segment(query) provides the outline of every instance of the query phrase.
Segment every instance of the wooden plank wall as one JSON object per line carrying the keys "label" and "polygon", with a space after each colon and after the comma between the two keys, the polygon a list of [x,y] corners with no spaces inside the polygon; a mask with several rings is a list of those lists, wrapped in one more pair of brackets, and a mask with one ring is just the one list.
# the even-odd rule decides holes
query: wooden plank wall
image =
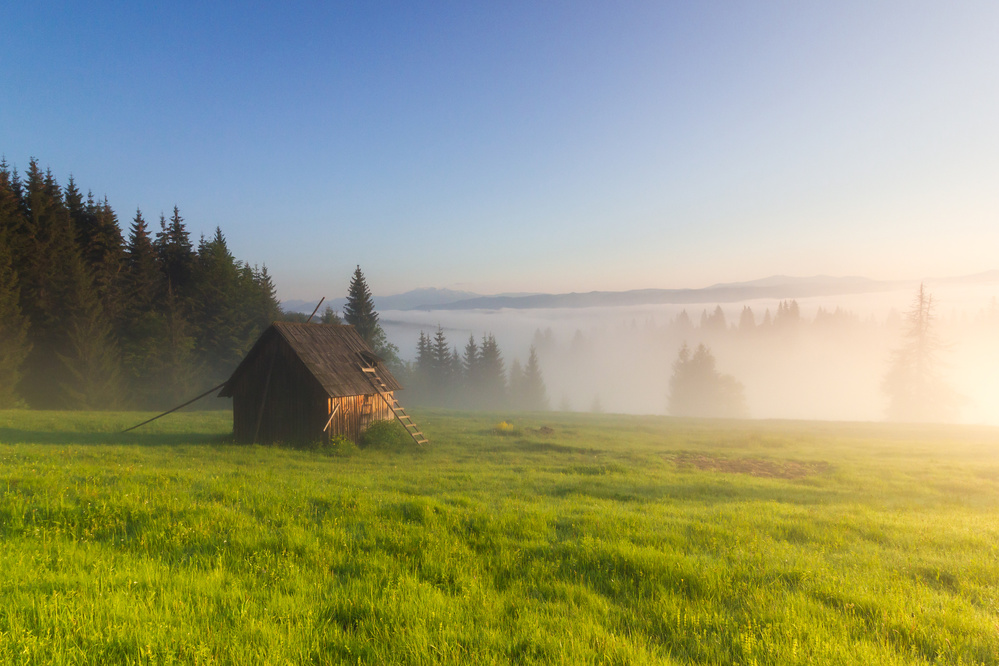
{"label": "wooden plank wall", "polygon": [[[364,396],[352,396],[333,398],[328,398],[326,416],[327,420],[334,407],[338,407],[326,435],[327,442],[333,436],[339,435],[344,436],[353,441],[358,441],[363,430],[372,422],[378,420],[394,420],[395,415],[383,399],[377,393]],[[370,417],[364,414],[365,401],[371,404]],[[392,400],[392,393],[387,396]]]}

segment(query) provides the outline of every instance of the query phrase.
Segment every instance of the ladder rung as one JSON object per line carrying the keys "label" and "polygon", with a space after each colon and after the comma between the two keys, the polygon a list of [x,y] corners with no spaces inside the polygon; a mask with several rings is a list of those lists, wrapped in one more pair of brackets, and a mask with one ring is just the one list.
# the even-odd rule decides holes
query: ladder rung
{"label": "ladder rung", "polygon": [[[413,439],[416,444],[421,446],[430,442],[412,420],[389,389],[387,385],[378,375],[375,368],[362,366],[359,362],[358,366],[364,372],[372,376],[371,381],[372,386],[388,405],[396,417]],[[369,403],[364,411],[370,412],[372,407]]]}

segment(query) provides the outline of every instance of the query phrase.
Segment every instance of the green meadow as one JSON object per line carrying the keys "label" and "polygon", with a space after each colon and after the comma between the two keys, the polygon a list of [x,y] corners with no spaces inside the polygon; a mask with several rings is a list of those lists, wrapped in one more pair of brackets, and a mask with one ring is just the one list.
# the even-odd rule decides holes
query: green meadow
{"label": "green meadow", "polygon": [[0,412],[0,663],[104,663],[598,664],[999,664],[999,430],[992,428],[786,422],[718,421],[555,413],[518,416],[426,411],[413,415],[432,443],[418,451],[397,426],[377,429],[363,447],[300,448],[232,445],[228,411],[174,414],[130,434],[116,434],[145,417],[139,413]]}

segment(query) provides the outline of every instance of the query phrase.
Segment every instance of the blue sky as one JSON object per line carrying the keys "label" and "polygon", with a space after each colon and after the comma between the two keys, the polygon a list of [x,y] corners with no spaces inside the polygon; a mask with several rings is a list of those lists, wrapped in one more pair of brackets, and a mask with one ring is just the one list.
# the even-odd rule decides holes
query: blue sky
{"label": "blue sky", "polygon": [[432,286],[495,292],[690,287],[783,274],[914,278],[999,269],[999,2],[841,2],[648,2],[202,3],[16,3],[6,8],[0,32],[0,152],[22,172],[33,155],[63,183],[69,175],[112,203],[125,226],[139,206],[148,220],[178,205],[195,236],[221,226],[238,258],[268,265],[284,299],[340,296],[355,264],[361,264],[376,295]]}

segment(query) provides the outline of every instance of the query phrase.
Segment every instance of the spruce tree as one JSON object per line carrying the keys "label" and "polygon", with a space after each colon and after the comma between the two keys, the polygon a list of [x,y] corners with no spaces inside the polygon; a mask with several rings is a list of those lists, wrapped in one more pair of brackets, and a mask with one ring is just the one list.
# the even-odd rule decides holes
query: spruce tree
{"label": "spruce tree", "polygon": [[716,360],[709,348],[701,343],[692,354],[688,346],[684,342],[672,367],[673,373],[669,382],[668,412],[674,416],[713,417],[744,417],[747,413],[742,384],[730,375],[723,375],[716,369]]}
{"label": "spruce tree", "polygon": [[18,403],[16,388],[22,376],[23,363],[30,349],[28,338],[28,321],[22,312],[20,304],[20,285],[14,262],[16,247],[15,238],[24,225],[24,218],[22,213],[20,184],[16,171],[11,171],[5,159],[0,159],[0,408],[12,407]]}
{"label": "spruce tree", "polygon": [[438,326],[437,331],[434,336],[432,346],[432,356],[435,379],[439,386],[443,387],[448,382],[451,368],[451,354],[450,347],[442,327]]}
{"label": "spruce tree", "polygon": [[450,403],[454,406],[459,406],[460,400],[463,390],[463,364],[460,354],[456,345],[452,349],[449,374],[450,378],[449,391],[449,397]]}
{"label": "spruce tree", "polygon": [[426,405],[433,404],[429,393],[432,359],[432,352],[430,338],[421,329],[417,343],[417,351],[415,360],[411,363],[406,364],[405,371],[407,394],[407,400],[415,404]]}
{"label": "spruce tree", "polygon": [[[268,271],[266,263],[259,269],[254,267],[252,277],[253,288],[251,289],[253,296],[253,302],[251,306],[251,314],[253,321],[254,329],[252,337],[256,338],[258,333],[262,331],[273,322],[280,319],[281,313],[280,303],[277,298],[277,292],[273,280]],[[324,311],[322,319],[326,319],[326,312]],[[339,323],[333,321],[322,323]],[[334,318],[339,319],[334,312]]]}
{"label": "spruce tree", "polygon": [[327,324],[342,325],[343,321],[339,315],[331,306],[327,305],[320,316],[320,323]]}
{"label": "spruce tree", "polygon": [[105,197],[103,201],[93,207],[93,215],[95,222],[93,231],[80,246],[105,315],[112,322],[117,321],[120,316],[122,305],[120,276],[122,272],[125,252],[124,243],[116,214]]}
{"label": "spruce tree", "polygon": [[58,408],[66,406],[64,389],[67,369],[60,358],[71,353],[70,346],[71,314],[79,309],[77,298],[81,291],[81,281],[90,284],[86,270],[75,270],[81,259],[74,226],[62,199],[62,192],[50,171],[43,173],[34,158],[29,164],[24,190],[25,223],[21,230],[20,257],[15,259],[15,269],[20,279],[22,309],[30,323],[29,335],[33,346],[24,366],[24,376],[21,383],[21,394],[30,406],[38,408]]}
{"label": "spruce tree", "polygon": [[416,388],[422,393],[426,391],[433,381],[431,379],[433,371],[433,356],[432,345],[429,337],[421,330],[417,345],[417,355],[413,370],[413,376],[416,384]]}
{"label": "spruce tree", "polygon": [[462,361],[464,382],[467,388],[471,388],[478,384],[478,363],[479,359],[478,352],[478,347],[475,341],[474,337],[471,333],[464,349],[464,355]]}
{"label": "spruce tree", "polygon": [[251,338],[256,328],[246,313],[245,293],[242,288],[248,278],[241,274],[243,267],[238,264],[228,248],[226,240],[220,229],[216,228],[215,234],[211,241],[202,240],[199,245],[196,261],[192,275],[192,311],[196,332],[196,353],[199,363],[208,373],[207,382],[212,385],[226,379],[235,368],[252,342]]}
{"label": "spruce tree", "polygon": [[193,392],[203,387],[198,385],[194,352],[195,342],[191,326],[187,320],[180,300],[168,283],[162,306],[162,324],[156,356],[151,359],[151,373],[156,379],[156,384],[159,388],[156,398],[159,407],[170,407],[192,396]]}
{"label": "spruce tree", "polygon": [[910,309],[905,315],[906,328],[902,344],[892,355],[890,366],[881,386],[889,400],[887,415],[890,420],[915,422],[952,421],[958,416],[961,399],[957,393],[944,379],[940,371],[939,353],[945,348],[935,330],[935,304],[932,296],[921,283]]}
{"label": "spruce tree", "polygon": [[377,331],[380,327],[378,323],[378,315],[374,308],[373,300],[362,272],[358,264],[350,282],[347,297],[347,301],[344,307],[344,318],[346,323],[353,326],[362,339],[372,347]]}
{"label": "spruce tree", "polygon": [[491,333],[483,336],[479,351],[479,358],[478,362],[479,372],[477,391],[477,397],[483,407],[487,409],[501,409],[506,403],[506,376],[503,359],[494,336]]}
{"label": "spruce tree", "polygon": [[524,371],[519,360],[515,358],[511,364],[509,372],[508,387],[509,404],[512,409],[519,410],[525,410],[529,409],[524,394],[524,386],[525,382]]}
{"label": "spruce tree", "polygon": [[19,303],[20,293],[17,276],[13,266],[12,256],[5,229],[0,226],[0,409],[13,407],[19,403],[16,389],[22,375],[21,370],[30,348],[27,338],[28,332],[28,322],[21,312]]}
{"label": "spruce tree", "polygon": [[21,251],[26,220],[21,182],[16,169],[10,167],[5,158],[0,158],[0,234],[6,234],[5,242],[12,254],[12,261]]}
{"label": "spruce tree", "polygon": [[111,325],[106,316],[81,258],[75,256],[65,270],[73,276],[74,292],[71,299],[72,307],[67,333],[67,344],[57,355],[64,365],[66,370],[60,383],[64,395],[63,404],[68,407],[89,409],[109,409],[119,407],[122,399],[120,356]]}
{"label": "spruce tree", "polygon": [[430,373],[429,382],[430,400],[432,404],[441,405],[447,404],[451,386],[451,352],[450,347],[442,328],[439,325],[437,330],[430,342]]}
{"label": "spruce tree", "polygon": [[123,358],[123,370],[128,387],[132,405],[145,408],[151,408],[160,405],[156,398],[159,391],[153,369],[160,354],[165,330],[161,299],[166,295],[166,280],[159,268],[156,252],[143,216],[138,208],[130,228],[125,250],[124,267],[121,284],[122,294],[122,308],[119,332]]}
{"label": "spruce tree", "polygon": [[545,411],[549,409],[549,401],[538,358],[536,348],[532,345],[530,349],[528,361],[524,369],[523,382],[521,389],[524,407],[531,411]]}
{"label": "spruce tree", "polygon": [[402,362],[399,357],[399,350],[397,346],[389,342],[385,333],[378,321],[378,314],[374,308],[374,303],[362,272],[358,264],[352,277],[348,291],[347,300],[343,312],[345,323],[354,327],[363,340],[371,347],[375,354],[382,358],[393,371],[402,369]]}
{"label": "spruce tree", "polygon": [[[82,193],[76,185],[74,177],[70,174],[65,188],[63,197],[67,211],[74,223],[78,236],[78,241],[81,242],[88,236],[92,230],[88,225],[87,210]],[[92,205],[93,200],[91,195],[90,201]]]}
{"label": "spruce tree", "polygon": [[792,328],[800,322],[800,309],[795,299],[788,301],[781,301],[778,306],[777,313],[773,321],[774,327],[785,328]]}
{"label": "spruce tree", "polygon": [[195,256],[189,234],[176,205],[168,225],[162,214],[160,218],[160,230],[156,235],[154,245],[161,261],[161,269],[165,274],[169,287],[173,290],[175,297],[183,298],[188,288],[195,262]]}
{"label": "spruce tree", "polygon": [[131,316],[150,311],[154,309],[158,300],[165,292],[164,276],[157,263],[157,254],[152,242],[147,225],[142,216],[141,210],[137,209],[129,230],[129,236],[125,247],[124,266],[124,282],[123,287],[126,312]]}

